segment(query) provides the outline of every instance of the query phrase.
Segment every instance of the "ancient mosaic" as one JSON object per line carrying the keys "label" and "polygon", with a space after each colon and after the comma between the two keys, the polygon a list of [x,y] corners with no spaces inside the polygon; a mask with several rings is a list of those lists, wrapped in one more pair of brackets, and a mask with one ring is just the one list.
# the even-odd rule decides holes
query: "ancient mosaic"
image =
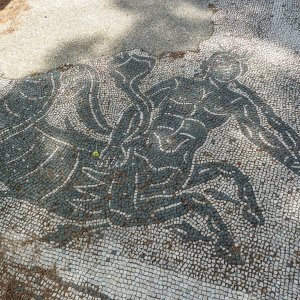
{"label": "ancient mosaic", "polygon": [[[298,52],[284,40],[282,44],[270,45],[275,35],[257,28],[258,36],[264,36],[264,41],[227,34],[225,22],[209,41],[200,45],[199,52],[169,53],[158,59],[141,50],[127,51],[91,62],[63,66],[45,73],[14,81],[2,79],[0,87],[1,194],[0,211],[0,257],[2,261],[3,278],[1,284],[9,284],[28,299],[296,299],[299,295],[299,245],[300,145]],[[217,17],[222,18],[224,1],[219,1]],[[294,16],[291,24],[291,30],[298,30]]]}

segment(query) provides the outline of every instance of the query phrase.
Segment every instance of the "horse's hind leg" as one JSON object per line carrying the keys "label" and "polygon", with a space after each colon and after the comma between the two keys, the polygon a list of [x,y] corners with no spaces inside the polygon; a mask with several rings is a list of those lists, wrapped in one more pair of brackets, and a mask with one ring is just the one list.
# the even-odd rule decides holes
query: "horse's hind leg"
{"label": "horse's hind leg", "polygon": [[203,195],[195,193],[184,193],[176,198],[180,199],[182,204],[180,208],[180,214],[191,212],[200,216],[205,220],[209,234],[202,234],[199,230],[188,223],[187,221],[166,227],[175,229],[176,234],[180,236],[184,242],[193,242],[201,240],[208,242],[213,242],[218,256],[232,263],[243,264],[239,254],[234,249],[234,240],[230,233],[228,228],[215,208],[207,201]]}
{"label": "horse's hind leg", "polygon": [[264,224],[264,218],[260,209],[257,204],[254,192],[252,186],[249,181],[249,177],[242,173],[238,168],[234,166],[229,164],[219,163],[207,163],[196,165],[188,181],[185,186],[185,188],[190,188],[199,184],[203,184],[220,176],[233,179],[238,188],[238,197],[240,201],[243,206],[243,215],[245,219],[254,225],[260,225]]}

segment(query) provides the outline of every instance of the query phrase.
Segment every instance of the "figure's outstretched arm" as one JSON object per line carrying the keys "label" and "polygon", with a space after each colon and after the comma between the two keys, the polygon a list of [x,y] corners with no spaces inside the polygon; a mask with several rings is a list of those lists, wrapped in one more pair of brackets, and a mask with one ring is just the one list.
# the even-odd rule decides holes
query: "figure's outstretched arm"
{"label": "figure's outstretched arm", "polygon": [[[300,138],[293,128],[287,124],[273,112],[272,108],[264,103],[259,97],[253,96],[237,106],[235,110],[235,116],[238,121],[243,134],[252,142],[266,151],[274,157],[289,169],[298,175],[300,175]],[[268,126],[263,126],[261,116],[263,116],[268,124]]]}

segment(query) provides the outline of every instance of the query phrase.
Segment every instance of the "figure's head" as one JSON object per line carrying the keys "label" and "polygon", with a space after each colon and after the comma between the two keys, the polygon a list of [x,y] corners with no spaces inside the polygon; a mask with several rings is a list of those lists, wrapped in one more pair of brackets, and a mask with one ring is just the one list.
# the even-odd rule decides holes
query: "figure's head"
{"label": "figure's head", "polygon": [[236,55],[228,51],[223,51],[221,52],[217,52],[212,55],[209,59],[204,62],[203,66],[207,75],[208,75],[213,79],[223,82],[227,82],[236,79],[238,76],[246,71],[246,66],[244,62],[245,57]]}

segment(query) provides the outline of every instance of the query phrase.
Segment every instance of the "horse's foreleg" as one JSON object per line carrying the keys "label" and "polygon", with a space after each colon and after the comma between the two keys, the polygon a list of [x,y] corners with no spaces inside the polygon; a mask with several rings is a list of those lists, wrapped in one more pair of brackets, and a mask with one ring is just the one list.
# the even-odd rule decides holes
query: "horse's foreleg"
{"label": "horse's foreleg", "polygon": [[257,204],[254,192],[251,184],[250,184],[248,176],[242,173],[238,168],[234,166],[229,164],[219,163],[207,163],[201,164],[196,166],[186,185],[186,188],[190,188],[197,185],[206,183],[220,176],[227,178],[233,179],[238,188],[238,197],[240,202],[243,206],[243,215],[245,219],[254,225],[260,225],[264,224],[264,218],[260,209]]}

